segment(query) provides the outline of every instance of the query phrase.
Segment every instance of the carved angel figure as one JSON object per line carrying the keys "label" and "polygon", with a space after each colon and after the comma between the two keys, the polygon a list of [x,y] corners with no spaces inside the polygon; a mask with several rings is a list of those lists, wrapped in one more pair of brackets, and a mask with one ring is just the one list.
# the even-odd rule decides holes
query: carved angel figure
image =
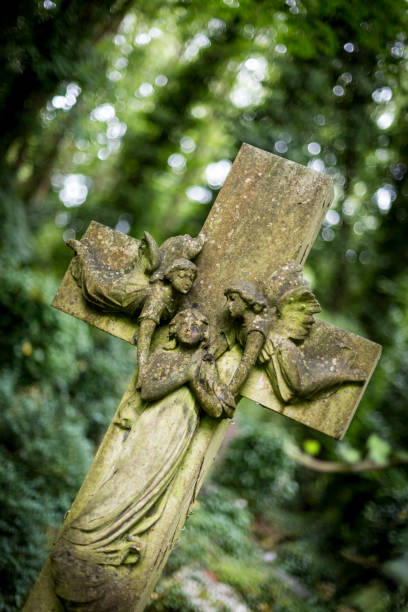
{"label": "carved angel figure", "polygon": [[[142,386],[141,395],[146,402],[143,410],[122,439],[119,451],[110,468],[110,474],[103,480],[79,515],[65,528],[53,550],[53,573],[59,595],[68,600],[73,594],[75,579],[67,585],[66,575],[85,572],[87,560],[102,565],[136,564],[143,553],[143,536],[160,518],[169,497],[173,480],[193,438],[199,422],[199,404],[210,416],[217,417],[234,412],[234,400],[227,386],[220,381],[214,358],[207,353],[209,338],[208,321],[197,309],[180,311],[170,322],[170,347],[155,350],[148,364],[149,377]],[[91,582],[89,587],[95,599],[99,586]]]}
{"label": "carved angel figure", "polygon": [[172,237],[165,241],[160,249],[150,233],[146,232],[142,241],[134,241],[134,248],[129,252],[127,260],[120,271],[110,269],[99,253],[85,240],[70,240],[66,243],[75,251],[76,255],[73,264],[72,273],[86,300],[104,311],[124,313],[134,317],[139,311],[138,358],[139,377],[138,387],[140,387],[148,357],[151,340],[156,327],[161,321],[170,319],[178,309],[179,296],[189,292],[196,276],[196,266],[192,261],[201,251],[206,237],[202,234],[195,238],[188,235]]}
{"label": "carved angel figure", "polygon": [[297,398],[309,398],[318,392],[346,382],[362,383],[365,379],[366,375],[352,364],[354,355],[350,347],[343,345],[337,347],[337,357],[328,359],[324,357],[322,349],[310,338],[307,352],[303,349],[305,341],[309,338],[315,322],[314,315],[321,310],[320,305],[302,275],[302,266],[291,263],[276,270],[265,284],[265,290],[272,312],[273,320],[265,343],[259,357],[259,362],[265,365],[266,371],[278,398],[287,403]]}
{"label": "carved angel figure", "polygon": [[[264,366],[275,393],[280,400],[286,403],[302,398],[308,398],[325,389],[347,382],[362,383],[366,375],[352,364],[354,355],[350,347],[343,345],[337,347],[338,351],[336,357],[328,359],[323,356],[324,352],[310,335],[315,321],[313,315],[320,311],[320,305],[309,288],[302,274],[303,268],[297,264],[291,263],[277,269],[260,290],[251,283],[239,282],[226,289],[227,304],[230,314],[238,323],[237,340],[244,349],[241,361],[230,384],[231,390],[236,394],[247,378],[251,369],[257,361]],[[303,343],[309,339],[306,351]]]}
{"label": "carved angel figure", "polygon": [[173,341],[163,348],[157,350],[150,359],[146,369],[146,376],[141,389],[141,398],[151,402],[160,399],[183,385],[188,385],[205,412],[214,418],[231,417],[235,409],[234,399],[228,387],[220,380],[215,358],[208,350],[209,344],[209,331],[208,320],[196,309],[188,309],[179,312],[171,321],[169,327],[169,336]]}

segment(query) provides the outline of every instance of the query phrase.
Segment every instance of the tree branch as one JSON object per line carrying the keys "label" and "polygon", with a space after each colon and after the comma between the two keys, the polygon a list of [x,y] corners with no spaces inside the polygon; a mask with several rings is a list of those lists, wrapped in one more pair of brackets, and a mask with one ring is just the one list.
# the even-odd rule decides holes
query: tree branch
{"label": "tree branch", "polygon": [[308,454],[302,451],[293,444],[288,444],[285,448],[286,453],[297,462],[312,470],[324,473],[357,473],[370,470],[383,470],[397,465],[408,464],[408,456],[403,455],[399,456],[395,456],[384,464],[377,463],[372,460],[367,458],[363,460],[352,463],[337,461],[328,461],[319,459]]}

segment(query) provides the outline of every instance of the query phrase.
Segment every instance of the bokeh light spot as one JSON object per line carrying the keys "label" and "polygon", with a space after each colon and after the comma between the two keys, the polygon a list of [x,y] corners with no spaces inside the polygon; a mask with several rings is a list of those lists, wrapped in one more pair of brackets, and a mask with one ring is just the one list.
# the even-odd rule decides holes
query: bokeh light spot
{"label": "bokeh light spot", "polygon": [[338,212],[332,209],[330,209],[327,213],[325,218],[325,222],[329,225],[337,225],[340,221],[340,216]]}
{"label": "bokeh light spot", "polygon": [[151,40],[151,38],[150,34],[146,33],[139,33],[135,38],[134,40],[135,44],[142,46],[149,44]]}
{"label": "bokeh light spot", "polygon": [[323,161],[319,158],[311,160],[307,163],[308,167],[318,172],[324,172],[325,170],[325,165]]}
{"label": "bokeh light spot", "polygon": [[391,207],[392,202],[395,200],[396,194],[394,189],[392,185],[386,184],[381,187],[375,192],[374,197],[378,207],[381,212],[387,212]]}
{"label": "bokeh light spot", "polygon": [[195,185],[190,187],[186,190],[187,195],[190,200],[201,203],[201,204],[205,204],[211,201],[212,197],[211,191],[207,188],[200,186]]}
{"label": "bokeh light spot", "polygon": [[205,171],[207,181],[209,185],[213,188],[219,188],[223,185],[226,178],[232,165],[230,160],[225,159],[215,162],[208,165]]}
{"label": "bokeh light spot", "polygon": [[150,83],[146,82],[141,84],[138,90],[139,94],[143,97],[148,97],[153,94],[154,90],[153,86]]}
{"label": "bokeh light spot", "polygon": [[389,102],[392,98],[392,90],[390,87],[386,86],[375,90],[372,94],[372,98],[377,104]]}
{"label": "bokeh light spot", "polygon": [[317,155],[320,153],[321,149],[321,147],[319,143],[315,142],[310,142],[307,147],[308,151],[311,155]]}
{"label": "bokeh light spot", "polygon": [[184,153],[190,153],[194,151],[196,147],[194,140],[191,138],[186,136],[181,138],[180,142],[181,148]]}
{"label": "bokeh light spot", "polygon": [[90,179],[82,174],[70,174],[62,178],[63,186],[59,193],[59,198],[67,208],[79,206],[85,202],[88,194],[88,186],[90,183]]}
{"label": "bokeh light spot", "polygon": [[113,105],[109,103],[105,103],[95,108],[91,113],[91,120],[97,121],[106,122],[112,119],[115,115],[115,109]]}
{"label": "bokeh light spot", "polygon": [[126,220],[124,219],[120,219],[117,224],[116,223],[115,229],[120,232],[126,234],[129,232],[130,228],[130,223]]}
{"label": "bokeh light spot", "polygon": [[379,128],[384,130],[389,128],[392,124],[394,120],[394,113],[390,111],[387,111],[383,113],[378,117],[376,122]]}
{"label": "bokeh light spot", "polygon": [[191,110],[191,114],[196,118],[200,118],[198,119],[204,118],[207,114],[207,110],[204,106],[200,105],[195,105]]}
{"label": "bokeh light spot", "polygon": [[186,164],[186,160],[184,156],[182,154],[178,153],[173,153],[175,154],[170,155],[168,159],[168,164],[172,169],[176,170],[180,170],[184,168]]}
{"label": "bokeh light spot", "polygon": [[286,142],[280,140],[276,142],[274,146],[275,151],[279,153],[286,153],[288,149]]}
{"label": "bokeh light spot", "polygon": [[164,75],[160,74],[162,75],[158,75],[155,80],[155,84],[160,87],[164,87],[168,82],[168,78]]}
{"label": "bokeh light spot", "polygon": [[335,235],[334,231],[330,228],[324,228],[322,231],[322,236],[323,240],[327,241],[331,241],[334,239]]}

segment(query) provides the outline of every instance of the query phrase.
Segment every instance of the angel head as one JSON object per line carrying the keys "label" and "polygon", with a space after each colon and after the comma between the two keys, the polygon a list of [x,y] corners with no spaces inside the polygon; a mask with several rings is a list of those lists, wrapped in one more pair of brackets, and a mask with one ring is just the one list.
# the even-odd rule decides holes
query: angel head
{"label": "angel head", "polygon": [[182,258],[178,258],[171,263],[164,271],[164,278],[169,281],[176,291],[183,294],[187,294],[190,290],[196,277],[197,269],[196,265],[188,259]]}
{"label": "angel head", "polygon": [[290,263],[277,269],[271,276],[265,284],[265,292],[271,307],[275,307],[279,323],[273,327],[282,335],[297,341],[302,341],[307,337],[314,322],[314,314],[321,311],[320,305],[311,291],[307,282],[302,275],[303,268],[300,264]]}
{"label": "angel head", "polygon": [[267,310],[267,301],[263,295],[252,283],[244,281],[239,281],[230,286],[225,292],[225,295],[227,299],[227,307],[232,318],[243,318],[245,314],[251,311],[255,314],[259,314]]}
{"label": "angel head", "polygon": [[186,309],[176,314],[171,321],[169,325],[169,338],[175,338],[178,342],[187,346],[193,346],[199,343],[201,343],[204,348],[208,346],[209,342],[209,326],[207,318],[199,311],[195,309]]}
{"label": "angel head", "polygon": [[194,238],[187,234],[184,235],[171,237],[165,241],[157,251],[155,261],[159,261],[151,277],[151,282],[164,279],[169,269],[176,261],[182,260],[193,261],[201,251],[205,242],[205,235],[201,233]]}

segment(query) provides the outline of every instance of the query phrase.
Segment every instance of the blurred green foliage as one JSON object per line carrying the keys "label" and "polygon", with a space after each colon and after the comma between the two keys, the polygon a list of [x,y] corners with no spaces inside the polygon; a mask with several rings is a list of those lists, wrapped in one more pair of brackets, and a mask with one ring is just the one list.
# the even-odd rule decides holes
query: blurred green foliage
{"label": "blurred green foliage", "polygon": [[0,377],[0,393],[2,409],[0,416],[0,453],[2,466],[0,494],[1,513],[0,522],[1,571],[2,593],[0,597],[0,609],[20,609],[28,584],[34,580],[59,525],[89,467],[96,445],[100,440],[126,382],[126,377],[132,370],[131,355],[124,352],[117,342],[98,333],[93,333],[78,321],[66,315],[59,315],[49,307],[50,296],[56,291],[56,284],[44,275],[16,267],[10,262],[0,270],[1,285],[0,308],[3,314],[0,323],[2,373]]}
{"label": "blurred green foliage", "polygon": [[[170,559],[164,586],[159,586],[151,610],[191,610],[183,585],[171,584],[171,575],[182,566],[198,566],[235,587],[252,611],[402,611],[407,609],[408,479],[406,467],[408,340],[407,206],[408,190],[406,8],[399,0],[383,0],[374,4],[338,0],[280,1],[196,0],[112,1],[45,0],[38,3],[16,3],[2,12],[0,177],[1,375],[0,453],[2,458],[0,497],[1,581],[0,610],[19,609],[82,479],[134,365],[134,352],[123,344],[47,306],[71,257],[62,240],[81,235],[92,218],[139,237],[146,228],[160,241],[177,232],[198,233],[242,140],[332,175],[336,197],[309,258],[306,272],[324,308],[323,318],[384,344],[384,355],[344,442],[336,442],[244,401],[240,407],[233,437]],[[313,459],[314,469],[303,466],[289,450],[295,445]],[[372,460],[380,469],[349,473],[346,467]],[[325,473],[321,460],[336,462],[345,473]]]}

